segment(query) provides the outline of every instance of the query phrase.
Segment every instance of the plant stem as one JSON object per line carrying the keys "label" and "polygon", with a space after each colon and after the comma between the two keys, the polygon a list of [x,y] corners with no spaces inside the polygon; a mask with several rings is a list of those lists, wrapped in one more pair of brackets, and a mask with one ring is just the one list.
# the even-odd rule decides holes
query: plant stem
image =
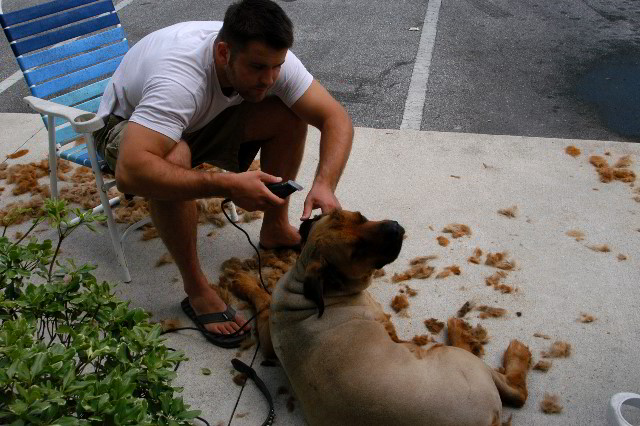
{"label": "plant stem", "polygon": [[59,252],[60,247],[65,236],[61,235],[60,235],[53,258],[52,257],[51,261],[48,274],[48,278],[47,282],[51,284],[51,278],[53,266],[55,264],[55,260]]}
{"label": "plant stem", "polygon": [[13,244],[16,245],[22,242],[29,234],[35,227],[41,223],[41,219],[40,218],[35,220],[34,221],[32,225],[29,229],[18,241]]}

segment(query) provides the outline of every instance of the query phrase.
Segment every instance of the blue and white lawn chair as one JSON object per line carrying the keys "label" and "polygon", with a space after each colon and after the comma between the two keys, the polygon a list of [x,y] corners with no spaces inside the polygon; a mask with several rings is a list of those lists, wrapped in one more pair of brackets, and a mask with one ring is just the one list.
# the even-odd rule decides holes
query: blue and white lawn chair
{"label": "blue and white lawn chair", "polygon": [[[104,182],[101,170],[107,165],[96,153],[92,132],[103,127],[104,122],[95,115],[105,88],[129,46],[113,4],[111,0],[58,0],[3,14],[0,9],[0,22],[32,95],[25,97],[25,101],[36,111],[41,114],[48,130],[51,197],[58,198],[56,157],[62,158],[83,166],[92,167],[101,202],[93,211],[106,214],[109,232],[117,259],[123,271],[125,283],[131,281],[121,242],[130,231],[148,223],[148,219],[135,223],[120,236],[110,207],[120,202],[118,197],[108,200],[107,190],[115,186],[115,181]],[[83,136],[85,143],[62,150],[65,145]],[[234,206],[231,211],[233,221],[238,220]]]}
{"label": "blue and white lawn chair", "polygon": [[[131,280],[122,247],[121,237],[114,221],[111,206],[119,203],[119,198],[108,200],[107,191],[115,185],[115,181],[104,183],[101,171],[105,166],[104,161],[97,156],[91,132],[103,127],[103,122],[96,114],[102,94],[110,78],[128,49],[128,43],[111,0],[58,0],[0,15],[0,22],[32,95],[25,97],[25,101],[36,111],[41,113],[48,131],[51,197],[58,198],[56,161],[58,157],[92,168],[102,204],[94,208],[94,212],[104,212],[116,257],[123,270],[126,283]],[[82,136],[85,143],[66,149],[62,147]]]}
{"label": "blue and white lawn chair", "polygon": [[[58,198],[56,157],[92,168],[101,202],[93,211],[97,213],[102,212],[106,215],[109,232],[117,259],[123,271],[125,283],[131,280],[122,246],[122,242],[129,232],[149,222],[147,218],[129,227],[120,236],[110,207],[120,202],[118,197],[108,199],[107,191],[115,185],[115,181],[104,182],[102,172],[107,165],[96,152],[92,132],[103,127],[104,123],[96,114],[105,88],[129,46],[115,9],[112,0],[57,0],[3,14],[0,9],[0,22],[32,95],[25,97],[25,101],[36,111],[41,114],[48,130],[51,197]],[[85,143],[64,149],[65,144],[75,141],[82,136]],[[230,205],[231,220],[238,221],[235,206]]]}

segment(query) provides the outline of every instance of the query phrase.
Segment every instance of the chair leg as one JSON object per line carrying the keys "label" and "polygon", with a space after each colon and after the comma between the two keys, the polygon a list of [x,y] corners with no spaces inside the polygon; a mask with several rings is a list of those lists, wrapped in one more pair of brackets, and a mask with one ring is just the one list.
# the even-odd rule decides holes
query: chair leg
{"label": "chair leg", "polygon": [[50,186],[51,198],[55,200],[59,199],[58,198],[57,179],[57,148],[56,144],[55,121],[55,116],[51,114],[47,114],[48,143],[49,141],[49,170]]}
{"label": "chair leg", "polygon": [[107,224],[115,254],[123,272],[123,276],[124,282],[130,282],[131,278],[124,254],[119,233],[112,212],[107,193],[105,189],[101,171],[98,162],[93,138],[91,134],[86,134],[87,147],[89,155],[101,202],[104,212],[107,217]]}

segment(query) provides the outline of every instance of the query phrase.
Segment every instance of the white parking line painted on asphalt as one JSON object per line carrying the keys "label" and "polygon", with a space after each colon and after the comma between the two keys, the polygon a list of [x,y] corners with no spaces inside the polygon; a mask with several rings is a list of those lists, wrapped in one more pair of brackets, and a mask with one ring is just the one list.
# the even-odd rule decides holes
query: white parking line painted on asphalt
{"label": "white parking line painted on asphalt", "polygon": [[[19,70],[4,80],[0,82],[0,94],[5,91],[18,81],[22,80],[22,72],[23,71]],[[132,3],[135,0],[124,0],[119,2],[115,6],[115,10],[116,12],[128,5]],[[2,13],[2,0],[0,0],[0,13]]]}
{"label": "white parking line painted on asphalt", "polygon": [[434,48],[441,0],[429,0],[428,5],[423,24],[421,36],[409,88],[400,129],[420,130],[421,126],[424,104],[428,79],[430,70],[431,60]]}

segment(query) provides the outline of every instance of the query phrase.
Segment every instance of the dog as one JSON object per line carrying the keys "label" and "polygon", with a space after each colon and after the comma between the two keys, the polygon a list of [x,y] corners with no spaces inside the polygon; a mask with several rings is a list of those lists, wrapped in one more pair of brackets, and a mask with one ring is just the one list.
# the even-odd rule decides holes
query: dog
{"label": "dog", "polygon": [[437,344],[425,350],[414,343],[399,340],[388,315],[365,289],[371,284],[373,272],[394,261],[400,253],[405,230],[395,221],[370,221],[358,212],[336,210],[305,222],[301,225],[302,250],[295,264],[277,283],[271,298],[260,288],[240,279],[252,293],[246,295],[261,312],[257,327],[262,346],[276,355],[285,371],[309,425],[500,425],[503,403],[519,407],[527,400],[526,378],[531,360],[530,350],[518,340],[512,340],[504,355],[502,371],[492,369],[472,353],[465,322],[455,317],[448,321],[449,346]]}

